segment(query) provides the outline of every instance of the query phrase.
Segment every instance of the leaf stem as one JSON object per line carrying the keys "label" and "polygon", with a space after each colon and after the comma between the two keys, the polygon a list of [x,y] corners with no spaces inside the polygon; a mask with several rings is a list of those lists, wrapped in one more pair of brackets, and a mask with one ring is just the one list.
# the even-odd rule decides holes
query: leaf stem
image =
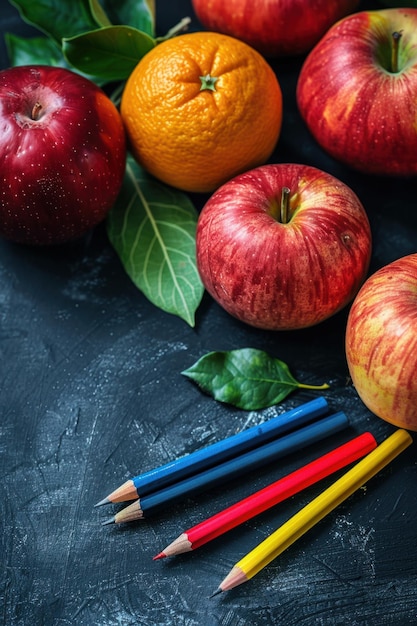
{"label": "leaf stem", "polygon": [[330,387],[330,385],[326,383],[325,383],[321,385],[312,385],[300,383],[298,383],[297,386],[298,388],[303,389],[318,390],[322,390],[329,389]]}
{"label": "leaf stem", "polygon": [[402,31],[396,31],[392,33],[393,42],[391,54],[391,71],[396,74],[399,70],[398,64],[399,52],[399,43],[402,36]]}
{"label": "leaf stem", "polygon": [[183,32],[188,29],[188,27],[191,22],[191,17],[185,17],[180,20],[180,22],[170,29],[164,36],[158,37],[155,39],[156,43],[160,43],[177,35]]}

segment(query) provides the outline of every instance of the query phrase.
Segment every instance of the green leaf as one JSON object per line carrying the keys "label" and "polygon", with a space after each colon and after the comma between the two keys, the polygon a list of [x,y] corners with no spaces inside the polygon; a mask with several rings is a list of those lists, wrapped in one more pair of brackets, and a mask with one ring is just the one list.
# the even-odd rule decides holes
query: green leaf
{"label": "green leaf", "polygon": [[70,38],[64,38],[62,43],[64,53],[69,62],[80,71],[103,78],[109,81],[123,80],[127,78],[143,56],[155,46],[155,40],[148,35],[134,28],[127,26],[108,26]]}
{"label": "green leaf", "polygon": [[179,316],[191,326],[195,326],[195,312],[199,305],[204,291],[197,269],[195,255],[195,234],[198,214],[188,197],[183,193],[161,184],[144,172],[129,155],[127,162],[126,173],[121,192],[115,205],[108,215],[107,222],[108,236],[126,271],[134,283],[154,305],[165,311]]}
{"label": "green leaf", "polygon": [[21,16],[24,21],[34,26],[52,38],[60,44],[63,37],[71,37],[84,32],[96,29],[99,25],[94,18],[91,12],[88,0],[9,0],[19,11]]}
{"label": "green leaf", "polygon": [[98,0],[89,0],[90,12],[93,17],[99,26],[104,27],[112,25],[112,23],[108,17],[105,11]]}
{"label": "green leaf", "polygon": [[70,67],[63,55],[60,47],[52,40],[46,37],[22,38],[7,32],[5,36],[5,41],[9,57],[10,65],[17,66],[34,64],[49,65],[64,67]]}
{"label": "green leaf", "polygon": [[291,374],[287,365],[283,362],[258,349],[246,348],[229,351],[210,352],[198,360],[193,366],[181,373],[198,384],[201,389],[219,401],[230,404],[245,410],[259,410],[279,403],[292,392],[299,388],[319,390],[327,389],[329,385],[313,386],[299,383]]}
{"label": "green leaf", "polygon": [[144,32],[153,37],[155,33],[155,4],[154,0],[102,0],[102,4],[112,23],[115,24],[128,25]]}
{"label": "green leaf", "polygon": [[[5,41],[11,66],[16,66],[33,64],[48,65],[69,69],[73,71],[77,71],[65,58],[60,47],[52,39],[45,37],[23,38],[7,33],[5,36]],[[100,86],[104,86],[105,82],[99,78],[82,72],[78,72],[80,74],[91,80]]]}

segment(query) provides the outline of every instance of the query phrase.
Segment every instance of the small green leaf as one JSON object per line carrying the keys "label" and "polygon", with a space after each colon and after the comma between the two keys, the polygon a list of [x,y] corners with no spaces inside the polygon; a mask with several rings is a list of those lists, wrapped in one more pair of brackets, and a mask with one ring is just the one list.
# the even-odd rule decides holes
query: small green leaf
{"label": "small green leaf", "polygon": [[155,0],[102,0],[103,7],[113,24],[128,25],[144,32],[153,37],[155,33]]}
{"label": "small green leaf", "polygon": [[82,72],[100,77],[109,81],[123,80],[128,77],[141,58],[155,46],[155,40],[148,35],[134,28],[127,26],[108,26],[70,38],[64,38],[62,44],[65,56],[72,65]]}
{"label": "small green leaf", "polygon": [[54,39],[59,45],[63,37],[71,37],[83,32],[90,31],[96,29],[99,25],[92,15],[89,4],[89,0],[35,0],[9,0],[19,11],[21,16],[24,21],[36,27],[43,32]]}
{"label": "small green leaf", "polygon": [[193,366],[181,373],[196,382],[201,389],[219,401],[230,404],[245,410],[258,410],[280,403],[288,394],[299,388],[319,390],[327,389],[330,385],[313,386],[300,383],[292,376],[287,365],[283,362],[258,349],[245,348],[229,351],[210,352],[198,360]]}
{"label": "small green leaf", "polygon": [[108,215],[107,223],[108,236],[126,271],[134,283],[154,305],[165,311],[179,316],[191,326],[195,325],[195,312],[199,305],[204,291],[196,266],[195,251],[195,234],[198,215],[188,196],[156,181],[143,171],[129,155],[127,163],[125,179],[121,192],[115,205]]}

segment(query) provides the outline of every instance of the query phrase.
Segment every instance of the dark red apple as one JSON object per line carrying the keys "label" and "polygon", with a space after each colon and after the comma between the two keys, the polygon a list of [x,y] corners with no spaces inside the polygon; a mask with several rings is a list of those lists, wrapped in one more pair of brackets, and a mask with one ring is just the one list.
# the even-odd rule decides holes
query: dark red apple
{"label": "dark red apple", "polygon": [[417,171],[417,8],[403,8],[360,12],[346,17],[333,26],[313,49],[305,60],[299,76],[297,87],[297,98],[299,110],[314,138],[330,155],[353,168],[363,172],[382,175],[415,176]]}
{"label": "dark red apple", "polygon": [[198,18],[205,28],[233,36],[247,43],[268,57],[286,56],[303,54],[311,50],[332,24],[352,12],[359,4],[359,0],[255,0],[191,0],[194,10]]}
{"label": "dark red apple", "polygon": [[0,163],[1,179],[0,202],[0,235],[16,242],[41,245],[61,243],[80,236],[104,219],[118,195],[125,171],[126,149],[124,128],[118,111],[106,94],[91,81],[69,70],[47,66],[19,66],[0,71]]}
{"label": "dark red apple", "polygon": [[329,174],[311,166],[295,164],[278,164],[262,166],[236,177],[218,189],[205,204],[198,220],[196,238],[197,264],[203,284],[215,300],[229,313],[244,322],[256,327],[273,330],[284,330],[304,328],[321,322],[343,308],[355,295],[365,278],[371,255],[371,232],[367,215],[357,196],[348,186]]}

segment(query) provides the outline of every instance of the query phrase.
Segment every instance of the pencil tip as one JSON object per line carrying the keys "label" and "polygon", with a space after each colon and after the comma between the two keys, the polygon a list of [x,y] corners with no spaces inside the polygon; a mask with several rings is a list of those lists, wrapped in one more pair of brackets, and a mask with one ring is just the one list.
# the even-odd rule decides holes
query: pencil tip
{"label": "pencil tip", "polygon": [[110,502],[110,501],[107,497],[105,498],[94,505],[94,507],[98,507],[103,505],[111,503]]}
{"label": "pencil tip", "polygon": [[115,517],[113,517],[103,522],[102,523],[103,527],[104,525],[108,525],[114,523],[115,523]]}
{"label": "pencil tip", "polygon": [[166,557],[166,555],[163,551],[161,552],[155,556],[154,555],[153,560],[158,560]]}
{"label": "pencil tip", "polygon": [[222,589],[219,587],[216,591],[209,596],[209,598],[213,598],[215,596],[220,594],[221,592],[222,594]]}

